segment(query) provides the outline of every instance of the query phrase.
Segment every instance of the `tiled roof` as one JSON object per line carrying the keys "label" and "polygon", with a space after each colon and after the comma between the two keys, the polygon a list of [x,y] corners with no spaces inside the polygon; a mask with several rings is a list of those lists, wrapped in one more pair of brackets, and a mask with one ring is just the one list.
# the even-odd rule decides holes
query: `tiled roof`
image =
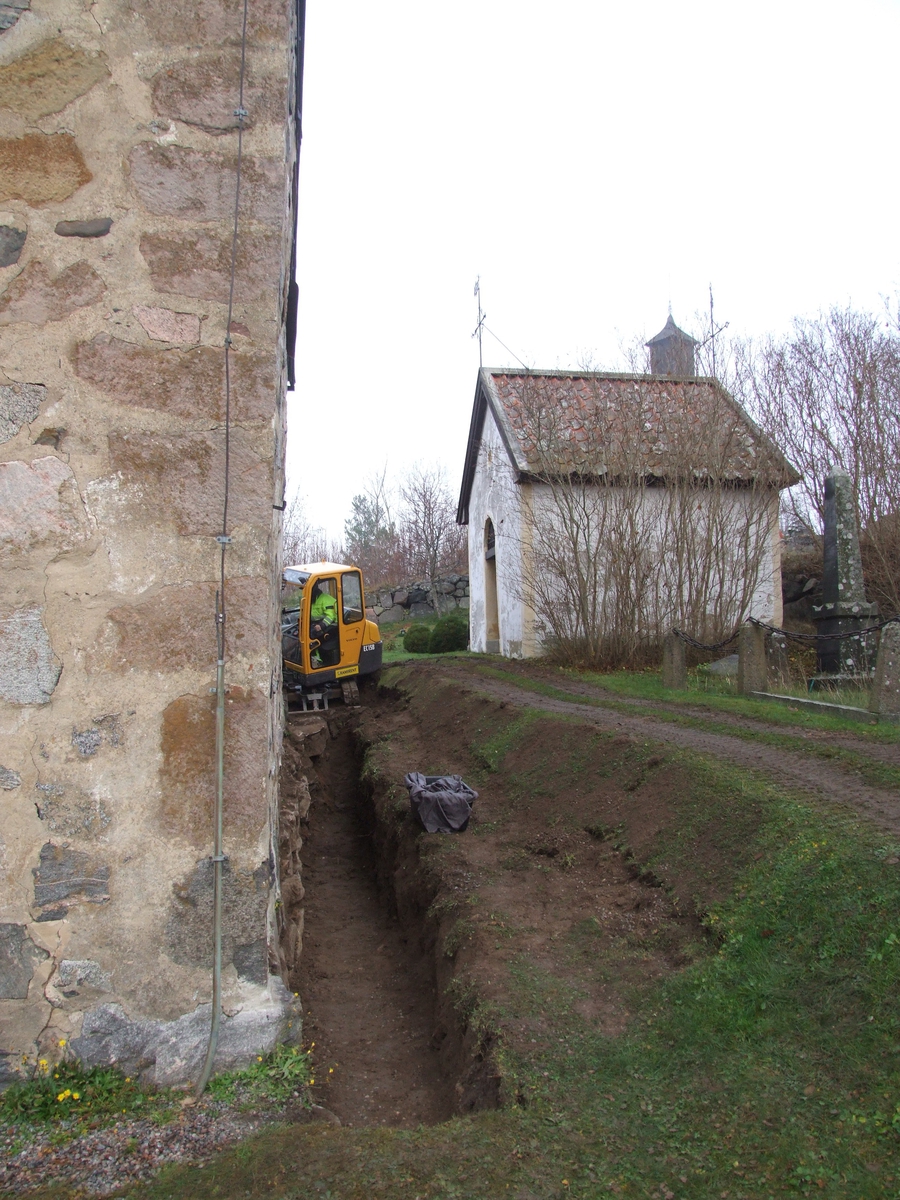
{"label": "tiled roof", "polygon": [[468,502],[486,410],[493,412],[513,466],[520,478],[575,475],[620,478],[651,476],[663,480],[676,476],[718,480],[736,484],[755,482],[783,489],[800,478],[778,449],[723,387],[712,379],[593,372],[495,371],[483,369],[479,376],[457,519],[467,521]]}

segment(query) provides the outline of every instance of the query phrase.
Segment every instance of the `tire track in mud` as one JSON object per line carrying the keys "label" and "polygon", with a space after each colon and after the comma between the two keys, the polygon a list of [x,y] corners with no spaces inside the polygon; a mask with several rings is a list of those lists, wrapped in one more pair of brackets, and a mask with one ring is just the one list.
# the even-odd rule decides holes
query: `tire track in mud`
{"label": "tire track in mud", "polygon": [[[895,790],[868,786],[840,763],[818,759],[815,755],[772,747],[726,734],[683,727],[650,717],[627,715],[615,710],[548,697],[507,683],[475,676],[462,669],[446,673],[469,690],[491,696],[517,706],[566,715],[574,715],[598,727],[667,743],[727,760],[741,767],[761,772],[773,780],[864,815],[886,831],[900,836],[900,794]],[[862,754],[869,755],[870,747],[848,739],[846,744]],[[741,723],[732,716],[728,723]],[[753,723],[747,722],[746,728],[753,729]],[[619,696],[608,698],[618,702]],[[705,716],[694,711],[691,715]]]}

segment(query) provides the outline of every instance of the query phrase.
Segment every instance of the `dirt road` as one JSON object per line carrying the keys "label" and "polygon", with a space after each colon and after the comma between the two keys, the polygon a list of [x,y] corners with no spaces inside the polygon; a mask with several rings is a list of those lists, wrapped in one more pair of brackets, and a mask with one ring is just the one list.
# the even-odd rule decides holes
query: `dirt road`
{"label": "dirt road", "polygon": [[[884,829],[900,837],[900,794],[896,790],[871,786],[861,781],[859,774],[838,761],[821,759],[811,750],[809,754],[772,746],[719,732],[683,726],[640,713],[641,707],[650,707],[646,701],[634,700],[634,716],[621,711],[622,698],[588,685],[553,680],[560,690],[577,691],[596,703],[580,703],[545,696],[510,683],[484,677],[458,664],[447,665],[447,672],[465,688],[518,706],[576,716],[596,726],[695,750],[765,774],[768,778],[830,802],[862,813]],[[900,745],[875,744],[847,735],[827,735],[828,741],[877,761],[900,765]],[[672,710],[694,718],[786,733],[784,727],[749,721],[696,707],[671,706]],[[617,708],[601,706],[615,701]]]}

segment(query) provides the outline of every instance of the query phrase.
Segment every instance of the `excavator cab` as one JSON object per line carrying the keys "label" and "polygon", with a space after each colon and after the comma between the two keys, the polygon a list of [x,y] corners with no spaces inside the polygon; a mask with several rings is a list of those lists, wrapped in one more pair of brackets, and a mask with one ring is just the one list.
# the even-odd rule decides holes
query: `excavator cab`
{"label": "excavator cab", "polygon": [[358,703],[357,677],[378,671],[382,663],[382,645],[378,625],[366,617],[362,576],[359,569],[349,565],[322,562],[284,567],[283,573],[281,629],[285,690],[300,696],[305,709],[309,700],[315,707],[341,695],[347,703]]}

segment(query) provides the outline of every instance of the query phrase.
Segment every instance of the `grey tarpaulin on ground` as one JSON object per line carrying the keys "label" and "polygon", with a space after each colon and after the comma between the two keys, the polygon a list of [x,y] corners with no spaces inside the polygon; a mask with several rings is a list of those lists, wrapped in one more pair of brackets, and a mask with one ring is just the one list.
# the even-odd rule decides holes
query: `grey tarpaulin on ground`
{"label": "grey tarpaulin on ground", "polygon": [[407,774],[404,781],[409,791],[412,811],[419,819],[427,832],[463,832],[467,827],[473,804],[479,794],[466,785],[459,775],[443,776],[425,776],[419,773],[412,772]]}

